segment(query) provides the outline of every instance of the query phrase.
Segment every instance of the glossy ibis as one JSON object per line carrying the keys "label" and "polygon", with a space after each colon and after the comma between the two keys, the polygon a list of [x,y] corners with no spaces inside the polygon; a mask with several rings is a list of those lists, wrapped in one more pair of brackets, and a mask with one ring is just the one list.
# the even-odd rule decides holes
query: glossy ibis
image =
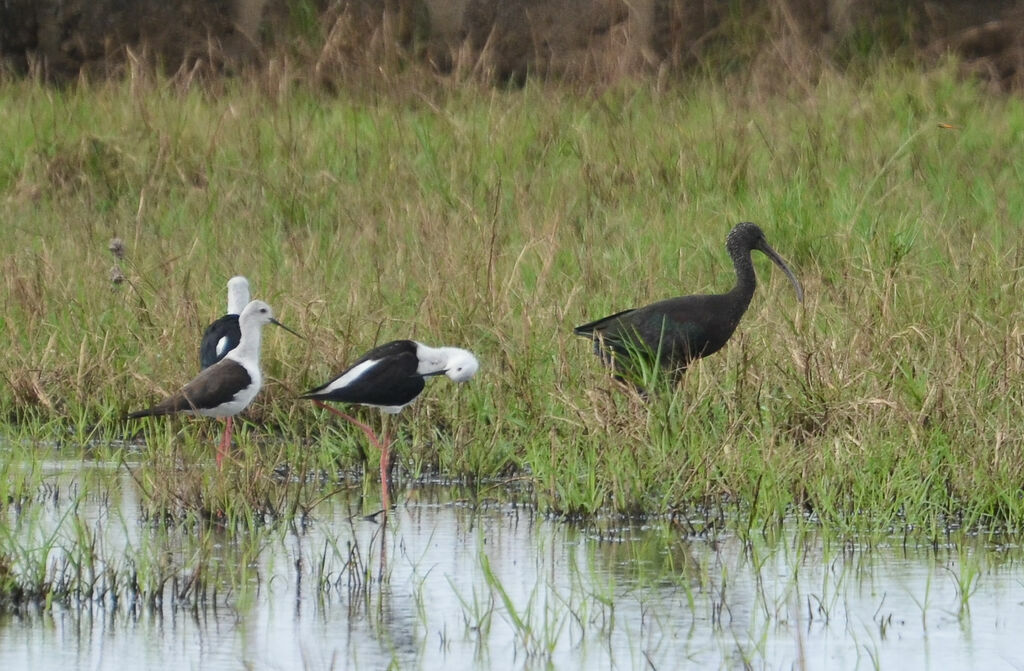
{"label": "glossy ibis", "polygon": [[[362,429],[371,443],[381,452],[380,467],[384,511],[389,507],[388,473],[390,466],[390,448],[391,438],[388,431],[388,417],[399,412],[417,398],[425,387],[425,378],[442,374],[456,382],[466,382],[476,374],[479,365],[475,356],[467,350],[453,347],[434,348],[412,340],[396,340],[376,347],[355,361],[351,366],[328,382],[304,393],[300,398],[311,399],[319,406],[341,417]],[[378,407],[384,414],[380,439],[369,426],[342,412],[327,405],[323,400]]]}
{"label": "glossy ibis", "polygon": [[296,335],[294,331],[274,319],[271,309],[266,303],[256,300],[247,304],[238,317],[241,335],[238,346],[230,351],[217,363],[203,370],[175,394],[147,409],[130,413],[128,419],[178,413],[225,418],[226,426],[217,454],[217,465],[221,465],[223,457],[229,449],[232,431],[232,418],[248,406],[260,390],[262,383],[262,375],[259,364],[262,329],[267,323],[273,323]]}
{"label": "glossy ibis", "polygon": [[228,290],[227,313],[210,324],[205,330],[201,341],[199,353],[201,369],[205,369],[224,358],[228,352],[237,347],[241,336],[239,324],[239,314],[250,301],[250,292],[248,280],[242,276],[234,276],[228,282]]}
{"label": "glossy ibis", "polygon": [[575,328],[573,333],[593,339],[596,353],[609,363],[615,361],[623,372],[628,372],[633,381],[640,379],[642,367],[637,365],[640,357],[650,364],[656,361],[678,379],[693,360],[715,353],[727,343],[751,301],[757,282],[750,252],[755,249],[765,254],[786,273],[795,288],[798,300],[803,301],[803,289],[786,263],[767,242],[761,229],[753,223],[745,222],[735,226],[727,237],[726,247],[733,262],[737,278],[736,284],[727,294],[691,295],[662,300],[643,307],[622,311]]}

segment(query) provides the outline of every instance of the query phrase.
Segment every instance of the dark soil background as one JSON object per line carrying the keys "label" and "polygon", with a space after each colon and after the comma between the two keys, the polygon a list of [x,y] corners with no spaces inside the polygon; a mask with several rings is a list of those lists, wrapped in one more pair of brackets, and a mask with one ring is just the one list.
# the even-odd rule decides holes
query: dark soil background
{"label": "dark soil background", "polygon": [[785,70],[824,63],[831,67],[849,67],[860,56],[892,53],[927,64],[955,53],[965,70],[978,75],[999,90],[1021,89],[1024,79],[1024,2],[1005,0],[764,0],[404,0],[4,0],[0,0],[0,58],[7,73],[32,74],[57,82],[119,73],[134,60],[156,64],[168,72],[195,71],[226,73],[283,58],[312,65],[325,84],[358,65],[405,67],[419,62],[441,73],[466,72],[504,81],[520,81],[529,74],[581,79],[608,79],[646,71],[661,75],[701,68],[739,68],[769,61]]}

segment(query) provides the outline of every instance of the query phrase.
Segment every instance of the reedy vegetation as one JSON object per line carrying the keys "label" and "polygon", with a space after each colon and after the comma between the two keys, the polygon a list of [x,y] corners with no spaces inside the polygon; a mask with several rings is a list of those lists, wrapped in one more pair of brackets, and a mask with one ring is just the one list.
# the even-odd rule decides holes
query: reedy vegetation
{"label": "reedy vegetation", "polygon": [[[356,94],[320,95],[274,71],[206,86],[135,70],[124,80],[54,89],[29,81],[5,81],[0,89],[0,197],[3,201],[0,409],[12,435],[40,440],[75,436],[66,444],[84,449],[85,428],[95,423],[101,443],[142,428],[153,452],[173,453],[177,439],[157,421],[127,425],[118,418],[190,379],[202,326],[223,312],[225,280],[239,272],[305,341],[268,328],[262,363],[270,381],[245,416],[260,426],[239,438],[245,459],[327,470],[359,464],[361,437],[293,396],[322,381],[375,343],[400,336],[468,347],[482,359],[481,375],[460,389],[435,380],[403,420],[409,433],[397,448],[407,469],[469,480],[524,475],[541,510],[563,513],[684,513],[695,504],[738,505],[745,524],[756,528],[794,510],[809,511],[840,530],[916,525],[935,536],[951,522],[990,528],[1024,521],[1020,311],[1023,261],[1017,224],[1024,218],[1024,105],[958,80],[952,65],[923,73],[881,64],[865,77],[826,72],[810,86],[767,90],[752,78],[698,79],[673,83],[638,82],[585,91],[534,82],[511,92],[400,76]],[[784,277],[755,255],[761,285],[734,339],[722,352],[692,367],[680,389],[661,391],[648,404],[619,390],[571,327],[595,316],[679,294],[726,291],[734,280],[723,242],[731,225],[755,220],[805,284],[806,303],[798,305]],[[112,284],[109,240],[124,240],[123,283]]]}

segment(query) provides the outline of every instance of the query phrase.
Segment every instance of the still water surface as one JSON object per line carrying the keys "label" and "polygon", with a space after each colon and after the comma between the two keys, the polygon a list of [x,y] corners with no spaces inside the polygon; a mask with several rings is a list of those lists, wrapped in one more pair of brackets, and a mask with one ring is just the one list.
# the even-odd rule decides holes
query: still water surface
{"label": "still water surface", "polygon": [[305,528],[284,526],[210,539],[209,532],[172,531],[139,521],[139,493],[123,468],[106,470],[115,485],[100,494],[78,495],[85,470],[103,467],[53,463],[51,480],[57,493],[36,511],[4,509],[2,549],[59,566],[60,548],[90,537],[100,564],[143,572],[160,563],[183,584],[202,561],[218,567],[206,600],[176,600],[170,587],[162,604],[128,606],[126,598],[97,597],[79,605],[0,616],[0,669],[383,669],[610,669],[741,668],[1024,669],[1024,566],[1020,549],[965,538],[954,547],[905,547],[901,538],[867,548],[821,540],[814,528],[799,522],[775,538],[757,537],[746,543],[730,532],[697,537],[672,524],[575,526],[539,517],[524,508],[498,502],[469,504],[442,487],[424,486],[404,490],[386,528],[360,515],[366,503],[342,492],[319,504]]}

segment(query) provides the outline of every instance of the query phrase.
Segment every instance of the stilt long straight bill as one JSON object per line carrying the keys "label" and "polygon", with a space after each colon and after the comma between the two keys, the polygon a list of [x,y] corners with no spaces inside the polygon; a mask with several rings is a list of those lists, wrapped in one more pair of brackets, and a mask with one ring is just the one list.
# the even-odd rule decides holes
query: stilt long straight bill
{"label": "stilt long straight bill", "polygon": [[280,327],[299,338],[303,339],[305,338],[290,328],[286,326],[277,320],[271,317],[270,322]]}

